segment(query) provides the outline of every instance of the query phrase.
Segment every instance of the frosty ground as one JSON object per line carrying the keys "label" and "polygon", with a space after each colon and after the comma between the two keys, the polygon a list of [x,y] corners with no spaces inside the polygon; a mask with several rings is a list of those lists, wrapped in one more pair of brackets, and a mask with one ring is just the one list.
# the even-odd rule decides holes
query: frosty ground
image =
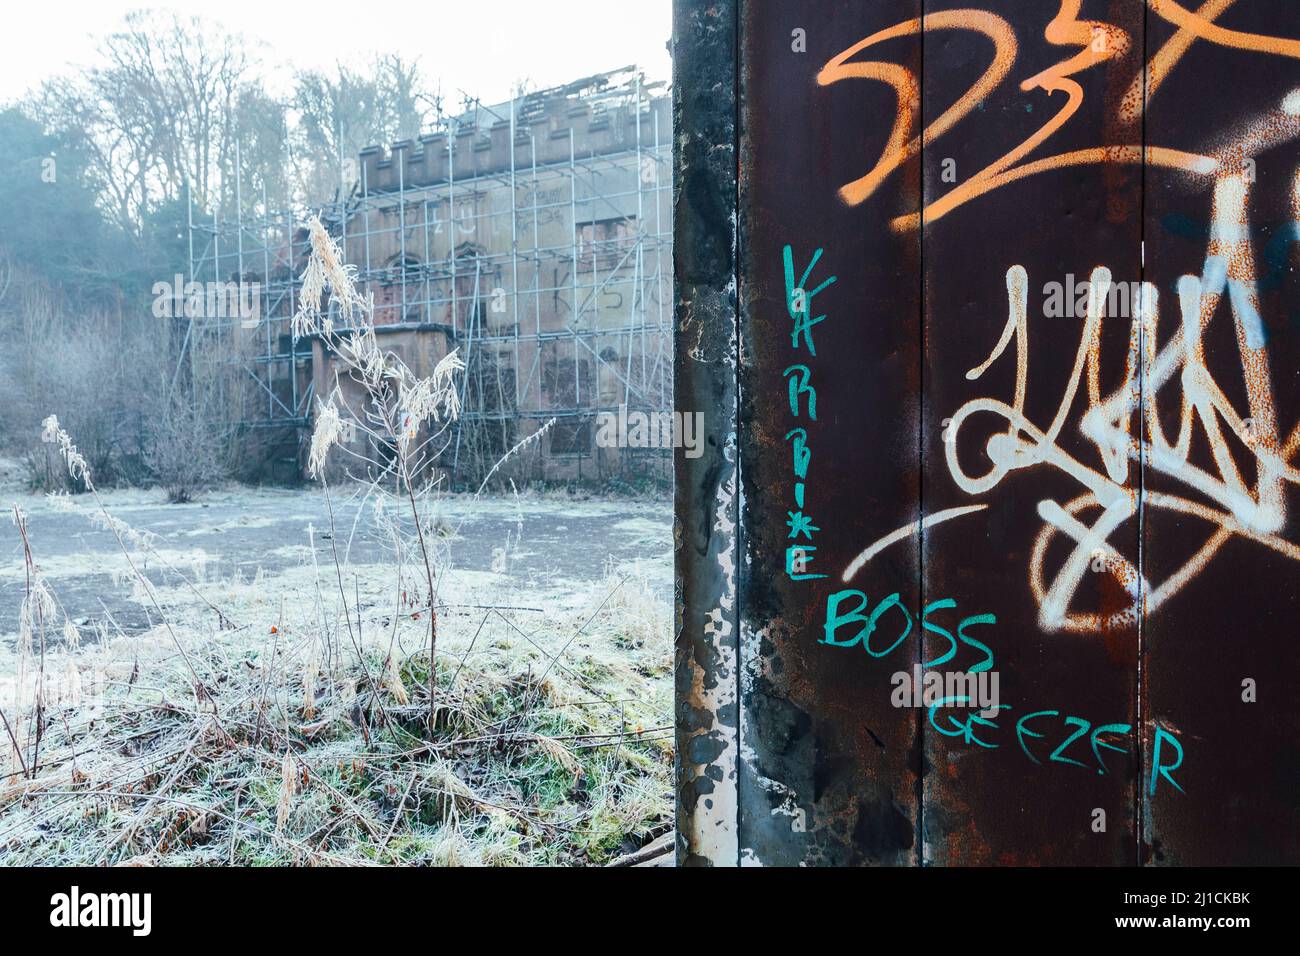
{"label": "frosty ground", "polygon": [[[8,494],[24,513],[35,565],[58,605],[49,627],[20,655],[19,610],[29,587],[20,539],[10,522],[0,534],[0,704],[17,730],[5,741],[8,781],[0,795],[0,850],[16,862],[167,863],[602,863],[668,830],[671,804],[671,508],[666,500],[603,499],[559,493],[440,497],[428,516],[437,536],[438,692],[428,698],[427,604],[408,557],[394,554],[383,524],[403,517],[374,515],[374,500],[356,492],[227,489],[186,505],[168,505],[156,491],[111,491],[102,496],[111,515],[154,538],[134,559],[155,590],[163,615],[152,606],[111,531],[94,521],[94,501]],[[38,672],[44,687],[45,713],[37,721],[20,698]]]}
{"label": "frosty ground", "polygon": [[[613,568],[628,567],[664,598],[671,587],[671,505],[667,502],[578,498],[563,494],[491,497],[447,496],[435,512],[448,562],[442,597],[453,591],[471,603],[496,604],[503,593],[543,595],[566,602],[580,599]],[[333,544],[325,495],[319,490],[237,489],[210,493],[197,502],[173,505],[157,491],[109,491],[102,494],[110,513],[137,529],[157,535],[159,551],[172,563],[209,585],[219,598],[223,583],[260,581],[261,595],[226,591],[227,599],[243,598],[273,616],[272,597],[285,596],[305,580],[314,588],[313,563],[332,566]],[[92,524],[83,513],[55,507],[44,497],[10,493],[3,503],[16,504],[29,515],[31,544],[38,563],[68,614],[79,626],[102,624],[129,634],[149,626],[149,608],[133,594],[126,564],[112,532]],[[361,574],[390,561],[387,545],[366,519],[360,497],[336,494],[333,501],[340,558]],[[0,532],[5,558],[0,568],[0,639],[10,643],[16,634],[24,571],[18,537],[10,522]],[[74,497],[74,506],[93,510],[93,502]],[[166,577],[155,562],[148,572],[162,581]]]}

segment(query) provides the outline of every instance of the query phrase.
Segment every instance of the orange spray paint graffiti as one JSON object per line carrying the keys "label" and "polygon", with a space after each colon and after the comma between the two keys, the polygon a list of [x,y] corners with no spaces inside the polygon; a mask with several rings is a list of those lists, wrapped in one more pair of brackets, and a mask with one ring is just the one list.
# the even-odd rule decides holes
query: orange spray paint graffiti
{"label": "orange spray paint graffiti", "polygon": [[[952,128],[1006,79],[1016,61],[1018,46],[1014,31],[1004,19],[981,9],[945,11],[896,24],[859,41],[831,59],[816,76],[823,87],[848,79],[871,79],[891,85],[897,95],[897,112],[885,149],[869,173],[839,188],[840,200],[853,207],[867,200],[896,169]],[[1033,175],[1074,166],[1103,163],[1148,164],[1209,178],[1220,172],[1220,161],[1212,156],[1135,142],[1112,143],[1024,161],[1075,116],[1083,101],[1083,89],[1071,76],[1128,53],[1133,43],[1125,31],[1109,23],[1077,19],[1083,0],[1062,0],[1057,14],[1044,30],[1045,40],[1054,45],[1080,48],[1076,54],[1021,82],[1021,91],[1064,92],[1067,102],[1042,127],[990,165],[917,212],[894,218],[889,225],[896,231],[914,230],[987,193]],[[901,65],[875,61],[853,61],[855,55],[886,40],[927,32],[956,30],[979,34],[994,42],[993,60],[973,86],[917,136],[912,134],[919,111],[919,84],[914,73]],[[1209,0],[1193,13],[1171,0],[1151,0],[1150,10],[1179,28],[1150,61],[1144,78],[1140,70],[1120,103],[1118,127],[1132,131],[1149,100],[1196,39],[1237,49],[1300,58],[1300,41],[1228,30],[1213,22],[1236,0]]]}

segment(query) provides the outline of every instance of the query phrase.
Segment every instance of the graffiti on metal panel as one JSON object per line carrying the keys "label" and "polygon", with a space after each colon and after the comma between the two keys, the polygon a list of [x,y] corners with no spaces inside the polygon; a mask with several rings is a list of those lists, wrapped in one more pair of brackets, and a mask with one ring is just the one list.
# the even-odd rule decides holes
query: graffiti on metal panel
{"label": "graffiti on metal panel", "polygon": [[[895,654],[915,632],[917,642],[932,634],[947,642],[946,648],[914,667],[919,680],[925,672],[962,662],[967,680],[962,693],[939,697],[926,705],[926,721],[935,732],[985,750],[999,749],[1001,738],[1013,739],[1021,754],[1033,764],[1057,763],[1095,770],[1100,776],[1108,773],[1104,750],[1131,755],[1133,747],[1117,745],[1116,740],[1132,740],[1132,726],[1126,722],[1093,723],[1090,719],[1053,709],[1041,709],[1020,714],[1014,705],[997,702],[996,654],[990,645],[970,634],[974,627],[995,625],[998,619],[991,612],[960,616],[954,630],[935,620],[942,611],[955,611],[959,603],[950,597],[929,602],[920,613],[921,628],[915,630],[913,616],[897,591],[884,598],[868,613],[871,602],[864,592],[848,588],[827,596],[824,631],[819,643],[840,649],[860,647],[873,659],[882,660]],[[1183,761],[1183,747],[1174,735],[1156,724],[1149,792],[1154,795],[1162,779],[1181,792],[1182,788],[1173,775]],[[982,673],[991,674],[994,688],[993,701],[976,700],[973,677]],[[875,640],[886,616],[902,620],[898,635]],[[1078,760],[1085,736],[1091,760]],[[856,633],[840,637],[840,630],[857,626]],[[999,721],[1003,710],[1014,724]],[[918,661],[927,651],[906,656]],[[894,700],[896,706],[904,705],[901,699]]]}
{"label": "graffiti on metal panel", "polygon": [[[1206,227],[1189,220],[1164,225],[1205,240],[1200,275],[1183,275],[1165,289],[1155,282],[1117,283],[1106,264],[1087,264],[1088,281],[1065,294],[1072,303],[1077,293],[1081,328],[1069,372],[1056,381],[1035,377],[1032,387],[1057,403],[1052,417],[1028,413],[1032,325],[1053,313],[1030,308],[1030,270],[1016,263],[1005,269],[1007,316],[989,350],[972,356],[966,380],[979,383],[993,366],[1014,361],[1012,395],[980,395],[943,412],[943,466],[965,500],[926,503],[921,516],[868,542],[838,573],[847,586],[885,549],[948,522],[997,508],[1027,509],[1034,528],[1025,582],[1044,633],[1104,634],[1133,628],[1194,582],[1227,543],[1238,538],[1300,562],[1300,544],[1288,532],[1287,489],[1300,480],[1293,458],[1300,447],[1300,423],[1281,423],[1274,399],[1268,325],[1261,313],[1261,283],[1281,282],[1291,242],[1300,241],[1300,170],[1294,171],[1288,222],[1267,246],[1263,271],[1257,263],[1250,209],[1256,156],[1300,137],[1300,90],[1295,90],[1197,150],[1146,140],[1142,114],[1194,43],[1208,43],[1249,54],[1300,59],[1300,40],[1227,29],[1217,21],[1237,0],[1207,0],[1193,11],[1173,0],[1149,0],[1147,10],[1174,28],[1108,107],[1102,142],[1053,154],[1050,143],[1084,105],[1085,89],[1075,77],[1134,51],[1135,38],[1117,25],[1079,18],[1083,0],[1062,0],[1042,36],[1070,54],[1018,84],[1022,94],[1064,99],[1032,134],[960,184],[887,222],[900,235],[934,223],[960,207],[1034,175],[1092,164],[1142,165],[1176,171],[1206,195]],[[1019,52],[1016,31],[990,10],[964,9],[932,13],[878,30],[832,57],[815,76],[819,86],[866,79],[892,87],[897,105],[884,149],[864,175],[838,186],[838,199],[849,208],[864,203],[907,163],[962,123],[977,123],[986,98],[1011,77]],[[927,708],[928,729],[985,751],[1007,743],[1034,764],[1069,764],[1107,774],[1105,751],[1133,754],[1134,732],[1129,721],[1098,723],[1060,708],[1028,709],[1009,702],[979,711],[969,696],[949,696]],[[897,38],[963,30],[992,43],[977,80],[919,130],[920,86],[915,72],[902,64],[859,59],[863,52]],[[892,654],[912,636],[914,616],[897,592],[873,607],[865,592],[848,588],[827,595],[822,646],[864,649],[873,660]],[[1143,516],[1159,509],[1205,530],[1193,550],[1159,581],[1146,578],[1139,549]],[[916,667],[918,684],[926,671],[951,664],[959,649],[985,655],[967,675],[993,667],[993,650],[964,633],[968,625],[996,623],[994,614],[965,616],[954,633],[930,622],[929,614],[957,604],[946,599],[926,605],[913,641],[917,661],[929,656],[925,641],[946,636],[951,648]],[[793,348],[814,357],[812,310],[805,289],[825,250],[818,247],[800,278],[787,245],[782,257]],[[1153,721],[1147,790],[1153,795],[1162,781],[1183,792],[1175,777],[1185,753],[1175,733]],[[819,531],[803,513],[809,455],[808,432],[796,426],[785,437],[793,446],[798,512],[789,512],[790,538]],[[1053,471],[1068,479],[1078,494],[1017,498],[1002,483],[1015,472]],[[791,416],[815,421],[816,394],[808,364],[786,367]],[[1091,608],[1077,594],[1087,572],[1109,575],[1122,599]],[[1111,369],[1102,358],[1102,321],[1127,321],[1128,346]],[[1001,419],[983,446],[983,465],[958,440],[970,419]],[[1206,336],[1223,326],[1237,353],[1212,374],[1206,359]],[[786,572],[795,581],[824,574],[798,574],[811,548],[796,541],[787,552]],[[885,637],[876,631],[885,615],[905,617],[902,632]],[[1160,475],[1174,490],[1149,488],[1142,475]],[[1165,427],[1176,407],[1177,428]]]}
{"label": "graffiti on metal panel", "polygon": [[[988,410],[1008,419],[1010,430],[988,443],[995,469],[981,479],[970,479],[961,473],[950,441],[948,463],[959,486],[973,494],[992,487],[1010,471],[1042,463],[1054,464],[1080,480],[1091,492],[1064,505],[1040,502],[1039,511],[1048,523],[1035,546],[1034,566],[1041,578],[1041,555],[1054,527],[1076,537],[1077,547],[1056,581],[1077,570],[1079,577],[1088,564],[1089,547],[1101,547],[1106,514],[1092,529],[1085,529],[1073,516],[1091,505],[1113,505],[1128,518],[1119,502],[1132,503],[1125,484],[1130,443],[1128,422],[1134,412],[1136,345],[1130,352],[1126,384],[1103,403],[1100,398],[1097,372],[1101,307],[1111,285],[1108,270],[1096,269],[1090,282],[1088,311],[1075,368],[1055,420],[1045,434],[1022,414],[1027,380],[1026,273],[1017,265],[1007,273],[1011,315],[990,358],[967,375],[978,379],[1015,337],[1018,357],[1015,406],[985,398],[966,403],[950,423],[954,433],[967,415]],[[888,658],[914,631],[913,615],[895,591],[868,613],[870,599],[861,590],[843,589],[827,596],[822,644],[837,648],[862,647],[872,659]],[[1052,709],[1029,712],[1014,722],[1015,739],[1024,755],[1035,765],[1043,763],[1031,750],[1027,740],[1044,738],[1041,728],[1052,718],[1073,731],[1050,753],[1049,762],[1106,770],[1101,749],[1130,754],[1131,749],[1114,744],[1114,738],[1131,738],[1132,726],[1118,721],[1094,726],[1089,719]],[[967,695],[945,696],[928,704],[926,719],[935,732],[986,750],[998,749],[999,710],[1014,711],[1013,705],[997,703],[995,692],[993,706],[956,717],[950,709],[969,710],[989,703]],[[811,452],[806,429],[796,426],[784,436],[792,446],[796,512],[787,512],[788,537],[797,541],[787,547],[785,571],[793,581],[827,577],[805,570],[814,546],[797,542],[801,535],[810,542],[818,529],[804,513]],[[961,618],[954,633],[929,620],[931,613],[957,607],[957,601],[947,598],[929,603],[922,612],[918,640],[923,632],[947,638],[948,649],[916,667],[919,685],[924,671],[950,665],[962,649],[984,655],[964,672],[971,677],[993,669],[995,656],[990,646],[966,633],[969,627],[996,624],[996,616],[988,612]],[[1090,399],[1086,423],[1095,412],[1105,417],[1109,430],[1098,441],[1106,473],[1083,467],[1054,445],[1086,368]],[[782,250],[787,304],[793,324],[790,346],[816,356],[812,330],[826,315],[811,318],[811,297],[836,281],[833,275],[811,290],[804,288],[825,249],[817,249],[797,282],[790,245]],[[983,504],[946,509],[892,532],[865,549],[842,574],[846,583],[881,549],[919,530],[988,507]],[[790,415],[796,420],[817,421],[817,395],[808,365],[798,364],[785,367]],[[1162,779],[1182,791],[1172,774],[1183,762],[1183,746],[1165,729],[1156,724],[1150,790],[1153,795]],[[881,620],[891,611],[903,618],[902,630],[886,648],[872,645]],[[1151,355],[1142,366],[1150,382],[1170,378],[1173,364]],[[1064,753],[1088,731],[1095,763],[1090,766]],[[1166,348],[1178,350],[1183,369],[1188,367],[1187,354],[1199,355],[1199,339],[1188,334]],[[1132,576],[1132,565],[1116,554],[1107,554],[1108,565],[1117,575]],[[1154,309],[1142,311],[1154,343]],[[1045,614],[1053,599],[1049,594],[1038,598]],[[841,639],[840,629],[858,625],[856,633]],[[1200,329],[1199,313],[1189,324]],[[1150,289],[1143,289],[1142,302],[1147,303]],[[841,610],[847,602],[857,602],[851,610]],[[1086,424],[1085,433],[1102,426]],[[1218,296],[1227,280],[1221,275]],[[1141,594],[1134,588],[1135,609]],[[1196,410],[1197,400],[1184,398]]]}
{"label": "graffiti on metal panel", "polygon": [[[1098,265],[1087,284],[1086,316],[1072,373],[1061,385],[1061,401],[1051,422],[1040,426],[1024,414],[1030,360],[1028,302],[1029,277],[1019,264],[1006,271],[1009,314],[999,339],[986,359],[966,374],[977,381],[1015,340],[1016,380],[1011,404],[992,397],[968,401],[946,418],[943,441],[948,468],[958,488],[975,497],[991,491],[1015,470],[1053,467],[1078,482],[1081,494],[1067,501],[1042,500],[1034,505],[1043,524],[1030,557],[1029,580],[1044,631],[1090,632],[1133,624],[1141,613],[1151,615],[1196,576],[1228,541],[1238,536],[1300,561],[1300,546],[1286,536],[1285,484],[1300,480],[1292,461],[1300,442],[1300,423],[1284,433],[1277,419],[1248,211],[1254,155],[1300,136],[1299,89],[1229,138],[1211,155],[1147,146],[1145,161],[1208,177],[1212,185],[1211,222],[1202,274],[1180,277],[1173,306],[1161,304],[1158,288],[1147,282],[1140,286],[1122,384],[1107,396],[1101,393],[1100,325],[1115,301],[1111,272]],[[1000,17],[974,9],[937,14],[878,32],[836,56],[817,77],[824,85],[850,77],[878,79],[896,85],[900,106],[890,146],[871,173],[840,190],[845,203],[860,203],[904,160],[952,126],[1008,74],[1017,52],[1014,32]],[[1032,173],[1079,163],[1141,160],[1141,149],[1120,143],[1016,165],[1077,112],[1083,93],[1069,76],[1128,49],[1129,39],[1118,27],[1077,19],[1081,0],[1064,0],[1045,33],[1049,43],[1081,46],[1079,54],[1021,83],[1021,90],[1064,91],[1068,102],[1038,133],[916,215],[893,220],[899,229],[933,221],[957,206]],[[995,42],[994,63],[962,99],[910,141],[915,78],[902,66],[847,61],[873,43],[919,30],[974,29]],[[1152,0],[1151,10],[1179,28],[1145,67],[1148,102],[1191,44],[1198,39],[1248,51],[1300,58],[1300,41],[1227,30],[1213,23],[1234,0],[1211,0],[1194,13],[1169,0]],[[1141,580],[1135,555],[1122,555],[1110,538],[1144,508],[1167,509],[1205,522],[1206,542],[1161,582]],[[1212,321],[1233,323],[1248,407],[1237,409],[1206,366],[1202,342]],[[957,436],[966,420],[982,412],[1007,419],[1007,431],[991,437],[984,449],[993,466],[983,475],[969,475],[959,459]],[[1127,607],[1106,613],[1071,607],[1075,591],[1088,570],[1109,572],[1131,598]],[[867,546],[841,575],[847,583],[881,548],[932,525],[982,507],[966,505],[936,512]],[[1200,498],[1135,488],[1130,478],[1130,463],[1170,476]],[[1171,441],[1157,414],[1163,391],[1181,389],[1178,433]],[[1193,430],[1198,424],[1209,441],[1214,466],[1201,468],[1189,460]],[[1130,127],[1142,108],[1142,77],[1126,93],[1119,127]],[[1054,574],[1045,567],[1048,548],[1059,533],[1073,540],[1073,549]],[[1070,426],[1093,446],[1090,459],[1070,454],[1059,439]],[[1232,447],[1235,441],[1253,463],[1254,482],[1246,482]],[[1300,171],[1293,189],[1291,218],[1300,221]],[[1070,420],[1081,387],[1086,390],[1086,409]],[[1175,329],[1161,347],[1160,334]]]}
{"label": "graffiti on metal panel", "polygon": [[[785,572],[791,580],[802,581],[826,578],[827,574],[809,570],[817,549],[812,543],[815,533],[821,530],[806,511],[807,488],[812,451],[807,428],[797,425],[785,433],[784,440],[790,444],[792,457],[794,510],[787,510],[788,545],[785,554]],[[793,248],[787,244],[783,250],[784,287],[788,313],[793,324],[790,336],[791,350],[805,352],[810,360],[816,357],[813,329],[826,319],[826,313],[812,318],[813,298],[837,281],[833,274],[809,289],[810,278],[823,254],[821,247],[815,250],[800,277],[796,281]],[[789,411],[793,420],[817,421],[817,393],[811,382],[812,372],[808,364],[789,365],[783,372],[788,384]]]}
{"label": "graffiti on metal panel", "polygon": [[[1077,19],[1083,0],[1061,0],[1059,11],[1043,32],[1051,45],[1080,48],[1076,54],[1021,82],[1020,91],[1064,92],[1067,102],[1034,133],[966,182],[918,212],[896,218],[890,223],[895,230],[917,229],[923,219],[932,223],[957,207],[991,191],[1033,175],[1070,166],[1104,163],[1147,163],[1210,178],[1224,170],[1226,156],[1201,154],[1141,142],[1141,116],[1148,103],[1194,41],[1199,40],[1241,50],[1300,58],[1300,41],[1223,29],[1214,22],[1237,0],[1209,0],[1193,13],[1173,0],[1148,0],[1151,12],[1178,27],[1176,32],[1150,60],[1143,75],[1135,77],[1112,120],[1116,130],[1125,140],[1024,161],[1076,115],[1084,100],[1083,87],[1070,77],[1128,52],[1133,42],[1126,32],[1113,24]],[[850,46],[828,62],[817,76],[818,84],[829,85],[848,79],[871,79],[891,85],[898,99],[895,121],[885,150],[869,173],[841,187],[839,195],[849,206],[863,203],[896,170],[967,117],[1011,72],[1019,50],[1013,28],[997,14],[975,8],[938,12],[886,28]],[[917,135],[913,135],[919,100],[919,83],[914,72],[899,64],[851,59],[861,52],[884,41],[930,31],[970,31],[987,37],[994,43],[993,59],[977,83]]]}

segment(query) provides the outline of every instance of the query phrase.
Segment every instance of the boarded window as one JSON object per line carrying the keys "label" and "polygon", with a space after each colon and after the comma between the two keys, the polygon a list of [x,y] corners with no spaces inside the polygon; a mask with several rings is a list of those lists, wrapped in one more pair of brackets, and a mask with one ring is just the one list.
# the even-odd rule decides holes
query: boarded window
{"label": "boarded window", "polygon": [[590,407],[596,401],[592,363],[587,357],[578,356],[575,362],[575,350],[582,349],[575,341],[568,339],[546,341],[542,346],[542,392],[548,408],[555,410],[572,410],[582,407]]}
{"label": "boarded window", "polygon": [[578,272],[607,271],[614,269],[622,263],[627,266],[631,261],[631,250],[635,247],[637,233],[635,217],[620,217],[576,224],[576,234],[578,249]]}
{"label": "boarded window", "polygon": [[551,427],[551,455],[574,455],[587,456],[591,453],[592,437],[591,419],[587,417],[558,421]]}

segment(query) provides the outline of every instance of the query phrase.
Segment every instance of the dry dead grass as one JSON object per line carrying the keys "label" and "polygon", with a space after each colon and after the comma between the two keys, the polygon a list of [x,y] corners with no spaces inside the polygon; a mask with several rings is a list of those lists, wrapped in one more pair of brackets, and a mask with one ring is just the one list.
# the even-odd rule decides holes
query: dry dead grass
{"label": "dry dead grass", "polygon": [[[221,630],[184,583],[157,589],[190,662],[186,665],[161,626],[138,636],[88,636],[80,647],[47,650],[44,728],[35,756],[30,732],[24,735],[25,775],[8,747],[8,777],[0,792],[0,851],[13,864],[599,864],[665,831],[671,819],[671,705],[668,607],[635,568],[619,568],[581,594],[509,593],[508,607],[547,606],[546,612],[446,606],[442,611],[443,647],[432,732],[427,726],[427,650],[421,647],[419,613],[380,608],[384,567],[354,568],[361,611],[349,608],[362,655],[333,655],[329,601],[314,599],[310,570],[281,581],[223,582],[217,591],[236,626]],[[191,667],[207,690],[196,696]],[[30,727],[31,710],[10,721]]]}

